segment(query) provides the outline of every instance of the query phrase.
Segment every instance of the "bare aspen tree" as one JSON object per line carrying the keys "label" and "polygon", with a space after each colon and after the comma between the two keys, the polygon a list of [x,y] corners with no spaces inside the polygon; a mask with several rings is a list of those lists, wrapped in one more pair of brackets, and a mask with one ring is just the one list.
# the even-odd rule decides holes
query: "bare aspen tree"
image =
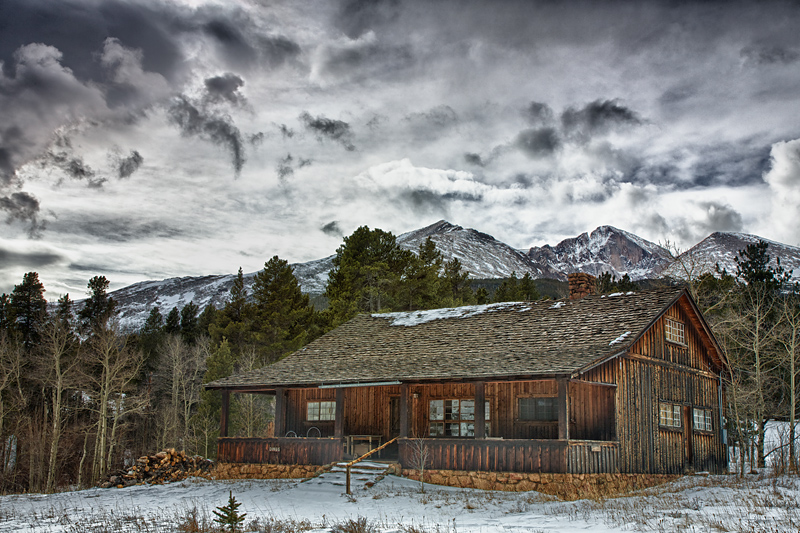
{"label": "bare aspen tree", "polygon": [[796,442],[797,396],[797,380],[800,373],[800,293],[796,286],[793,291],[782,298],[779,305],[779,321],[776,331],[776,338],[781,350],[781,357],[785,370],[786,387],[788,394],[788,450],[789,466],[792,471],[797,471]]}
{"label": "bare aspen tree", "polygon": [[7,478],[14,469],[17,458],[17,437],[9,426],[9,418],[15,410],[13,406],[20,404],[22,395],[19,385],[20,376],[23,365],[23,350],[21,345],[8,337],[4,331],[0,331],[0,466],[0,478],[4,490]]}
{"label": "bare aspen tree", "polygon": [[[239,436],[249,437],[266,436],[267,429],[270,416],[270,401],[267,396],[256,394],[238,394],[233,397],[236,404],[233,410],[232,423]],[[260,362],[257,354],[254,348],[250,347],[243,352],[236,367],[236,373],[242,373],[249,372],[263,366]]]}
{"label": "bare aspen tree", "polygon": [[77,344],[71,331],[62,323],[58,320],[51,319],[45,325],[41,333],[42,339],[41,347],[36,356],[36,364],[38,379],[50,394],[51,428],[48,459],[47,477],[45,487],[48,492],[52,492],[55,488],[59,447],[63,429],[64,396],[67,389],[77,386],[77,366],[80,362],[75,351]]}
{"label": "bare aspen tree", "polygon": [[112,458],[120,420],[123,415],[142,408],[130,394],[133,383],[139,372],[143,359],[142,353],[127,346],[125,337],[120,335],[117,321],[111,321],[107,327],[99,328],[87,342],[84,360],[91,371],[85,374],[86,381],[91,387],[90,392],[96,419],[96,430],[93,462],[92,467],[92,484],[107,472]]}

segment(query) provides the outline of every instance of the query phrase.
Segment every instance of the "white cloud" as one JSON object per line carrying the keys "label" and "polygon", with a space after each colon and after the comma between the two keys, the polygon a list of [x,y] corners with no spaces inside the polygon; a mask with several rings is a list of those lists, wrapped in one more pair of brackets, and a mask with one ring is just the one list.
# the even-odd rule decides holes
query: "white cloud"
{"label": "white cloud", "polygon": [[770,154],[771,169],[764,174],[764,179],[769,185],[772,197],[773,207],[769,219],[777,226],[775,234],[780,241],[796,245],[800,243],[800,139],[790,140],[773,144]]}

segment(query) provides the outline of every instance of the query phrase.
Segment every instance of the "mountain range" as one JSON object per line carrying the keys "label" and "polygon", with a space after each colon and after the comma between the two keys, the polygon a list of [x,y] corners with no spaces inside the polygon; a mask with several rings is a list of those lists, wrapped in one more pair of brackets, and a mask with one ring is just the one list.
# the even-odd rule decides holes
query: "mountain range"
{"label": "mountain range", "polygon": [[[664,276],[683,277],[688,269],[694,276],[703,271],[713,271],[715,263],[733,273],[736,269],[735,258],[739,250],[762,239],[758,236],[740,233],[715,232],[690,249],[679,255],[677,262],[668,250],[633,234],[610,226],[600,226],[591,232],[563,240],[554,246],[546,245],[525,250],[516,249],[485,233],[455,225],[443,220],[430,225],[398,236],[396,241],[403,248],[415,251],[429,236],[447,261],[456,257],[473,279],[504,278],[514,273],[520,277],[527,273],[536,279],[544,278],[566,280],[568,273],[586,272],[596,276],[607,271],[618,278],[626,274],[634,281]],[[202,309],[209,304],[222,308],[227,299],[235,274],[177,278],[137,283],[109,293],[119,304],[121,326],[127,329],[139,328],[152,308],[157,305],[165,315],[172,307],[180,308],[192,301]],[[303,291],[312,295],[323,294],[334,255],[313,261],[291,265]],[[786,270],[793,269],[793,278],[800,281],[800,248],[768,240],[773,263],[777,257]],[[244,274],[246,287],[251,286],[255,273]]]}

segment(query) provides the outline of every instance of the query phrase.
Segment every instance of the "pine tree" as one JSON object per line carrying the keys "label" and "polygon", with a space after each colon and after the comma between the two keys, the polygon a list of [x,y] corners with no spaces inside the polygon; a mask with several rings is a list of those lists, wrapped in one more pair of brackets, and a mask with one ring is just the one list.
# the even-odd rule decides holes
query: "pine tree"
{"label": "pine tree", "polygon": [[180,313],[176,305],[170,311],[167,316],[164,327],[164,332],[169,335],[175,334],[179,334],[181,330],[181,320]]}
{"label": "pine tree", "polygon": [[215,522],[219,523],[223,528],[227,527],[230,532],[234,533],[239,530],[239,526],[243,523],[246,513],[239,514],[238,509],[241,505],[232,495],[232,491],[230,490],[228,504],[224,506],[220,506],[216,508],[217,510],[213,511],[217,518],[215,518]]}
{"label": "pine tree", "polygon": [[191,301],[181,309],[180,318],[180,330],[183,340],[188,344],[193,344],[199,333],[198,318],[199,307]]}
{"label": "pine tree", "polygon": [[275,256],[265,263],[264,269],[255,274],[253,286],[254,319],[251,327],[263,362],[275,361],[282,356],[301,347],[314,333],[315,312],[309,301],[308,295],[303,294],[291,267],[287,261]]}
{"label": "pine tree", "polygon": [[46,318],[46,309],[47,303],[43,295],[45,291],[43,284],[39,280],[37,272],[29,272],[24,275],[22,283],[15,286],[9,300],[10,316],[10,321],[13,325],[13,329],[18,333],[25,349],[29,350],[41,340],[41,328]]}
{"label": "pine tree", "polygon": [[490,298],[487,289],[484,287],[479,287],[475,294],[476,302],[479,305],[484,305],[490,303]]}
{"label": "pine tree", "polygon": [[108,322],[116,313],[117,302],[106,293],[110,283],[104,276],[96,276],[91,278],[88,284],[89,292],[89,296],[79,314],[82,331],[87,332],[95,332],[104,329],[108,326]]}
{"label": "pine tree", "polygon": [[534,301],[540,299],[540,297],[534,281],[530,273],[526,272],[519,284],[519,291],[518,293],[521,299],[525,301]]}
{"label": "pine tree", "polygon": [[475,302],[475,296],[470,285],[469,277],[469,273],[463,270],[462,263],[455,257],[444,264],[442,278],[446,298],[451,306],[467,305]]}

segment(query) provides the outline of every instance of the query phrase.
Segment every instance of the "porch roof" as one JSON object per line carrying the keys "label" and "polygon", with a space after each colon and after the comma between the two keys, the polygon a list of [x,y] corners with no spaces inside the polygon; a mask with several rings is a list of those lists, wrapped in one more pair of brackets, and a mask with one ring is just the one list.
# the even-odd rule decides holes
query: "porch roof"
{"label": "porch roof", "polygon": [[546,300],[534,302],[508,303],[411,312],[359,315],[276,363],[251,372],[235,375],[209,383],[206,388],[226,389],[337,384],[354,384],[369,382],[484,379],[506,379],[514,377],[568,375],[627,350],[663,312],[682,297],[689,297],[684,289],[675,287],[606,295],[595,295],[576,300]]}

